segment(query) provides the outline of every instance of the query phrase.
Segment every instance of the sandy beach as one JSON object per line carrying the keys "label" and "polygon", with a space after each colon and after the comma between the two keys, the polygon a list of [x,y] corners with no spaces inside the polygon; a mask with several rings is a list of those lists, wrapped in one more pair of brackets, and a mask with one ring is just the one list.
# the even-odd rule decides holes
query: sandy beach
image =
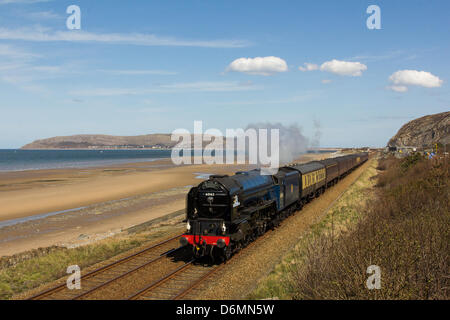
{"label": "sandy beach", "polygon": [[[159,191],[171,188],[195,184],[199,182],[196,173],[231,173],[242,168],[242,166],[210,165],[197,165],[174,167],[169,160],[159,160],[161,161],[148,163],[146,167],[143,163],[123,166],[86,169],[72,169],[44,170],[0,173],[0,206],[1,210],[0,220],[6,220],[44,213],[69,209],[105,201],[125,198],[144,193]],[[162,165],[166,165],[165,169]]]}
{"label": "sandy beach", "polygon": [[[169,158],[156,161],[125,164],[97,168],[38,170],[0,173],[0,256],[9,255],[40,247],[59,245],[68,247],[83,244],[114,235],[129,227],[184,209],[186,195],[190,187],[197,184],[209,174],[232,174],[237,171],[248,169],[249,165],[196,165],[174,166]],[[307,161],[328,157],[330,154],[306,154],[300,160]],[[14,219],[20,223],[12,224]]]}

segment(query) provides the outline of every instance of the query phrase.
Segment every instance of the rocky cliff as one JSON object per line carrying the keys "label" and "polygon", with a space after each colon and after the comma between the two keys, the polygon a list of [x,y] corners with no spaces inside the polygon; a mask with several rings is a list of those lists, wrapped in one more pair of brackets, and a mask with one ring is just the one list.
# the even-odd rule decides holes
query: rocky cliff
{"label": "rocky cliff", "polygon": [[402,126],[395,136],[390,139],[387,146],[394,147],[405,147],[407,146],[421,148],[428,148],[434,146],[434,144],[439,143],[443,145],[450,145],[450,112],[437,113],[439,114],[428,115],[411,121]]}

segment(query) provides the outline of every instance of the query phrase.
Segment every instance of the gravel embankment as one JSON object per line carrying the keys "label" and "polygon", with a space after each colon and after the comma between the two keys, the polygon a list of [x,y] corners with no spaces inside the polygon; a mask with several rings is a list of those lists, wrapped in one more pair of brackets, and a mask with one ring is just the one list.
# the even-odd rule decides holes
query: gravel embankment
{"label": "gravel embankment", "polygon": [[288,253],[296,244],[304,232],[308,230],[311,225],[320,220],[323,216],[334,203],[359,177],[369,166],[374,159],[372,158],[354,171],[346,177],[335,186],[327,190],[321,197],[314,200],[308,204],[300,211],[283,222],[282,225],[269,235],[256,241],[248,250],[243,250],[236,259],[231,259],[224,268],[200,285],[187,296],[186,299],[212,299],[216,300],[239,299],[245,299],[248,294],[257,286],[258,282],[271,272],[277,263],[281,261],[284,255]]}

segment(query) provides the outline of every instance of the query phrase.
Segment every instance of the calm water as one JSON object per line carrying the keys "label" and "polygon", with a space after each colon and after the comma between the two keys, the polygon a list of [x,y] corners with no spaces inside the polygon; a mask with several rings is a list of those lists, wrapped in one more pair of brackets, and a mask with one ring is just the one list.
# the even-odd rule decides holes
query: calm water
{"label": "calm water", "polygon": [[14,149],[0,150],[0,171],[16,171],[42,169],[67,168],[77,168],[118,164],[122,163],[135,162],[152,161],[164,158],[170,158],[171,150],[26,150]]}
{"label": "calm water", "polygon": [[[68,168],[78,168],[119,164],[124,163],[152,161],[164,158],[170,158],[171,154],[171,150],[32,150],[10,149],[0,149],[0,171],[17,171],[43,169]],[[334,152],[334,150],[318,151],[321,152]],[[314,151],[307,151],[310,153]]]}

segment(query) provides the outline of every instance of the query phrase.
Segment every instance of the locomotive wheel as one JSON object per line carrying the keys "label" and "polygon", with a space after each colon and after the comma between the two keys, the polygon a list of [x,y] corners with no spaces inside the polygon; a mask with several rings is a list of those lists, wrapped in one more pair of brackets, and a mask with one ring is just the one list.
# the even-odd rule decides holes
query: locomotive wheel
{"label": "locomotive wheel", "polygon": [[224,249],[224,253],[223,257],[225,261],[229,260],[231,258],[233,250],[231,248],[231,244],[230,246],[226,246]]}
{"label": "locomotive wheel", "polygon": [[263,235],[265,233],[266,227],[265,223],[263,223],[259,225],[257,229],[258,235],[259,236]]}
{"label": "locomotive wheel", "polygon": [[271,224],[271,229],[274,230],[275,230],[275,228],[279,226],[279,219],[274,219],[272,223]]}
{"label": "locomotive wheel", "polygon": [[209,254],[208,254],[210,259],[210,263],[211,265],[214,264],[215,260],[214,254],[213,250],[214,248],[212,245],[209,250]]}
{"label": "locomotive wheel", "polygon": [[248,245],[251,241],[250,242],[250,237],[248,235],[244,238],[243,243],[243,247],[249,246]]}

